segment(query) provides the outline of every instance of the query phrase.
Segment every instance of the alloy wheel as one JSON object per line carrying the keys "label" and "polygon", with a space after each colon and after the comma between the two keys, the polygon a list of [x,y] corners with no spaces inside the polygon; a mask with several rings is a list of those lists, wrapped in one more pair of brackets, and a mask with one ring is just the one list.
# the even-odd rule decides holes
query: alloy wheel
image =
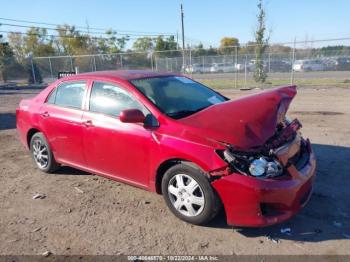
{"label": "alloy wheel", "polygon": [[47,146],[39,139],[36,139],[33,144],[33,153],[34,159],[36,163],[40,168],[46,168],[49,162],[49,154]]}

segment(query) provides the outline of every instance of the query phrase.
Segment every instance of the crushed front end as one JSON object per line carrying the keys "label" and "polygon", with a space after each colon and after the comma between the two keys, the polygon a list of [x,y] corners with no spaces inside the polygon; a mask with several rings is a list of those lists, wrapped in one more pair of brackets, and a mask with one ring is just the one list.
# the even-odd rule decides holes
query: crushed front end
{"label": "crushed front end", "polygon": [[308,201],[311,196],[316,167],[316,161],[309,140],[303,139],[299,131],[301,125],[298,120],[290,121],[284,120],[277,126],[275,134],[262,146],[248,150],[241,150],[228,145],[226,150],[217,153],[228,163],[230,170],[230,175],[223,176],[213,181],[212,184],[222,200],[225,210],[228,224],[238,226],[249,226],[253,227],[266,226],[282,222],[290,218],[300,210]]}

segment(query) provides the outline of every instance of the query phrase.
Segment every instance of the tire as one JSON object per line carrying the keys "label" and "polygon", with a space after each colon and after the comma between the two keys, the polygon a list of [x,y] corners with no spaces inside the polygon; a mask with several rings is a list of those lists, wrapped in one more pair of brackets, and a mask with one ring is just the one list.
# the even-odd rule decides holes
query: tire
{"label": "tire", "polygon": [[30,151],[33,159],[37,167],[42,171],[46,173],[52,173],[58,169],[59,165],[54,158],[53,154],[47,141],[45,137],[42,132],[36,132],[32,137],[30,143]]}
{"label": "tire", "polygon": [[[200,169],[196,168],[189,164],[180,163],[168,169],[165,173],[162,180],[162,191],[166,204],[175,216],[187,222],[198,225],[202,225],[207,223],[215,217],[221,208],[221,202],[218,196],[212,187],[207,177]],[[178,184],[182,179],[183,186]]]}

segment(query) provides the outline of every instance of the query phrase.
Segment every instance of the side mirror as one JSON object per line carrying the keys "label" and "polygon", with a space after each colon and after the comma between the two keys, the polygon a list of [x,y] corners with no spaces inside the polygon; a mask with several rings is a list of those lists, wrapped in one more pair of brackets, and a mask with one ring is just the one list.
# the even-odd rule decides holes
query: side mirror
{"label": "side mirror", "polygon": [[145,119],[145,117],[143,113],[138,109],[126,109],[128,110],[124,110],[121,112],[119,117],[121,122],[128,123],[144,123]]}

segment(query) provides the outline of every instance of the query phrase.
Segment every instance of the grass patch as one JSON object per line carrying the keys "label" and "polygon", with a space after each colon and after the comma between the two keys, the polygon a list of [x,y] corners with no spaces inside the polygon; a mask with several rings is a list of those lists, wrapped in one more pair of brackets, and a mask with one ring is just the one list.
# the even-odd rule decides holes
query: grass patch
{"label": "grass patch", "polygon": [[[264,84],[258,83],[253,80],[237,80],[237,86],[234,79],[226,79],[216,78],[214,79],[198,79],[198,81],[210,87],[217,89],[221,89],[248,88],[246,87],[255,88],[266,88],[278,86],[289,85],[291,81],[288,79],[270,79],[266,82]],[[314,87],[325,88],[329,87],[330,88],[335,87],[350,88],[350,79],[342,79],[310,78],[306,78],[304,79],[295,79],[294,84],[301,87]]]}

